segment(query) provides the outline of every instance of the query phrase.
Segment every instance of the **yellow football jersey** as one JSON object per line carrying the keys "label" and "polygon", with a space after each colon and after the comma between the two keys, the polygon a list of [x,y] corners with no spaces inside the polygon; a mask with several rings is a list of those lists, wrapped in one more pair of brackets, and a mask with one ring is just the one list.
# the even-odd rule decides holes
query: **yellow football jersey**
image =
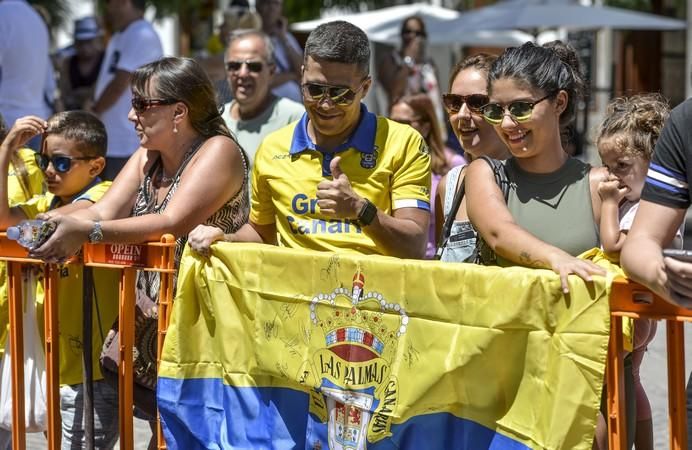
{"label": "yellow football jersey", "polygon": [[307,113],[299,121],[268,135],[258,149],[252,175],[252,200],[250,220],[259,225],[276,224],[280,245],[295,248],[307,248],[324,251],[349,251],[366,254],[385,254],[368,234],[366,227],[361,227],[356,220],[331,218],[320,213],[316,197],[317,185],[322,181],[331,179],[330,162],[337,155],[341,157],[340,167],[347,176],[355,192],[375,204],[379,210],[390,215],[397,209],[414,207],[430,211],[430,194],[431,172],[429,149],[420,134],[412,128],[372,114],[362,104],[360,122],[351,137],[333,152],[324,152],[310,140],[307,131]]}

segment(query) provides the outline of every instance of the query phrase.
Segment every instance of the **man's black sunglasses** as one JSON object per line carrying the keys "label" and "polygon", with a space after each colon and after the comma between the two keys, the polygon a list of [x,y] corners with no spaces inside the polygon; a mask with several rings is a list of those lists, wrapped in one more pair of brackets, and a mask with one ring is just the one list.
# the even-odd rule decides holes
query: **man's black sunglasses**
{"label": "man's black sunglasses", "polygon": [[53,166],[55,171],[59,173],[66,173],[70,171],[72,167],[72,161],[77,160],[91,160],[97,157],[73,157],[58,155],[50,157],[40,153],[35,153],[35,159],[36,163],[41,170],[45,172],[51,163]]}
{"label": "man's black sunglasses", "polygon": [[250,61],[247,60],[243,61],[227,61],[226,66],[227,71],[234,72],[239,71],[244,63],[250,72],[259,73],[264,68],[264,63],[260,61]]}

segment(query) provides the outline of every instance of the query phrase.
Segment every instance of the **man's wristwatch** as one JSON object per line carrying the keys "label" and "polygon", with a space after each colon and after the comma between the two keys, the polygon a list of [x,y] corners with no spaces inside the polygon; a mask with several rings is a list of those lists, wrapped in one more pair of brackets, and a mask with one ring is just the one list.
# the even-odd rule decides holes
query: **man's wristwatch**
{"label": "man's wristwatch", "polygon": [[357,219],[361,226],[365,226],[369,225],[375,218],[377,214],[377,207],[371,202],[367,199],[364,199],[364,203],[361,209],[358,214]]}
{"label": "man's wristwatch", "polygon": [[99,221],[94,221],[92,229],[89,234],[88,236],[90,244],[91,243],[98,243],[102,241],[103,239],[103,232]]}

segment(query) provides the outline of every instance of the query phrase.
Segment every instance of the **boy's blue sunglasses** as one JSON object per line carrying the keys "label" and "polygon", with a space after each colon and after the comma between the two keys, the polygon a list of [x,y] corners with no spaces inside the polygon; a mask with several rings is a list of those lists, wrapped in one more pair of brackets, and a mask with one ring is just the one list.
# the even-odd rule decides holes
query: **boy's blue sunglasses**
{"label": "boy's blue sunglasses", "polygon": [[55,171],[59,173],[65,173],[69,172],[72,166],[72,160],[91,160],[96,158],[94,157],[78,157],[60,156],[58,155],[50,157],[40,153],[35,153],[35,159],[36,163],[41,170],[45,172],[50,164],[52,164]]}

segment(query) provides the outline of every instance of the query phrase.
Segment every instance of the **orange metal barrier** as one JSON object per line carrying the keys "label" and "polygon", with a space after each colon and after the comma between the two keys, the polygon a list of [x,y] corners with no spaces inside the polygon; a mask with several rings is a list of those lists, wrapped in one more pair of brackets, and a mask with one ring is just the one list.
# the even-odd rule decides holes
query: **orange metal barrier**
{"label": "orange metal barrier", "polygon": [[[685,394],[684,339],[683,322],[692,322],[692,311],[674,306],[661,299],[642,286],[624,279],[617,279],[613,285],[610,299],[611,321],[611,335],[606,369],[609,442],[609,449],[625,449],[627,442],[624,394],[622,317],[666,320],[667,329],[668,383],[670,434],[670,450],[687,450],[687,437]],[[136,270],[147,270],[161,272],[161,283],[159,297],[158,354],[160,355],[170,316],[173,299],[173,286],[175,241],[171,235],[165,235],[160,242],[141,244],[86,244],[83,249],[83,263],[87,266],[121,269],[119,323],[120,339],[119,402],[120,449],[132,450],[134,445],[132,407],[133,403],[133,363],[135,287]],[[46,280],[44,305],[48,422],[48,449],[60,449],[61,423],[59,413],[59,380],[57,274],[56,266],[28,257],[26,249],[7,239],[4,233],[0,233],[0,259],[8,264],[8,290],[10,317],[10,346],[12,354],[13,382],[13,450],[26,449],[24,399],[24,371],[23,342],[16,336],[23,336],[21,289],[21,266],[27,264],[43,266]],[[157,428],[159,449],[166,449],[159,421]]]}
{"label": "orange metal barrier", "polygon": [[[120,302],[119,319],[120,345],[119,388],[119,405],[120,449],[132,450],[134,445],[132,406],[133,402],[133,360],[135,293],[136,270],[156,271],[161,273],[161,283],[159,301],[159,324],[158,349],[160,353],[172,306],[175,241],[172,235],[164,235],[159,242],[140,244],[86,244],[83,249],[83,263],[87,266],[121,269],[119,293]],[[24,399],[24,369],[23,342],[19,337],[23,336],[21,285],[21,266],[27,264],[44,266],[46,284],[45,288],[44,311],[48,422],[47,438],[49,450],[60,449],[61,423],[59,413],[59,375],[58,332],[57,270],[55,265],[45,264],[39,260],[28,258],[26,250],[15,242],[7,239],[5,233],[0,233],[0,259],[8,263],[8,292],[10,316],[10,346],[12,354],[13,384],[12,392],[13,406],[13,422],[12,437],[14,450],[26,449]],[[157,429],[160,449],[166,449],[159,422]]]}
{"label": "orange metal barrier", "polygon": [[692,322],[692,310],[677,307],[656,296],[646,288],[636,283],[623,279],[618,279],[613,283],[610,299],[611,321],[611,331],[606,369],[609,442],[609,448],[624,450],[627,444],[624,391],[623,356],[624,352],[622,326],[622,317],[666,320],[668,369],[668,390],[670,450],[687,450],[687,431],[686,414],[684,336],[683,326],[685,321]]}

